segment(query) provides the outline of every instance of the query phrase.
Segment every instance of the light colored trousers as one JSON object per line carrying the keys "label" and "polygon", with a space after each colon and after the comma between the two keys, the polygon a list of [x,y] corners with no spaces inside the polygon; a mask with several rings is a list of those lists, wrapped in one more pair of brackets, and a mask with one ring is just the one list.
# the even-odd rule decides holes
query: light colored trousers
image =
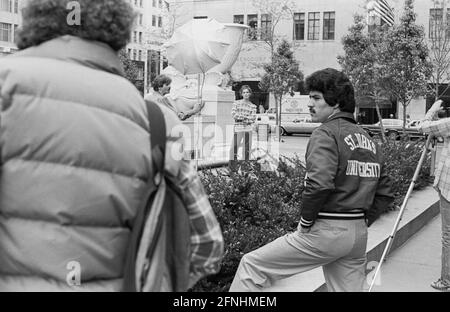
{"label": "light colored trousers", "polygon": [[441,194],[440,197],[440,209],[442,221],[442,244],[441,267],[441,279],[448,284],[450,284],[450,202],[445,199]]}
{"label": "light colored trousers", "polygon": [[329,291],[362,291],[365,279],[366,250],[367,242],[367,227],[364,220],[333,220],[317,219],[309,233],[301,233],[299,229],[295,232],[286,235],[254,251],[244,255],[238,268],[230,289],[231,292],[257,291],[264,291],[264,287],[270,287],[274,281],[292,276],[322,266],[327,286]]}

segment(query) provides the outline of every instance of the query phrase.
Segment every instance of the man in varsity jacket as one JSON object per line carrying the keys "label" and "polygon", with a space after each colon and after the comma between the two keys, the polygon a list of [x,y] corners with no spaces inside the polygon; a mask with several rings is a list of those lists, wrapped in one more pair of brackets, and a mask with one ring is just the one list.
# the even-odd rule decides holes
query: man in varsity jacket
{"label": "man in varsity jacket", "polygon": [[353,115],[355,107],[354,90],[350,80],[341,72],[328,68],[314,73],[306,79],[306,86],[310,93],[309,107],[313,122],[323,123],[312,134],[306,152],[306,173],[301,218],[297,231],[286,235],[256,250],[245,255],[242,259],[231,287],[230,291],[260,291],[270,286],[273,281],[284,278],[322,266],[327,286],[329,291],[361,291],[364,287],[367,238],[367,226],[373,222],[379,210],[393,202],[390,180],[385,173],[381,149],[355,121]]}

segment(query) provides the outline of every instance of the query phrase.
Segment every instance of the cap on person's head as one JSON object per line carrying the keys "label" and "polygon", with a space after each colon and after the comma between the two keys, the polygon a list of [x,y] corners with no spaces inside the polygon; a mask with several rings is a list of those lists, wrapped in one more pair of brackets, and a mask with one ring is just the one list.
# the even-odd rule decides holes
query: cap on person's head
{"label": "cap on person's head", "polygon": [[[36,46],[42,43],[55,38],[66,35],[73,35],[84,39],[98,41],[108,44],[113,50],[118,51],[126,46],[130,39],[131,33],[136,15],[128,1],[124,0],[79,0],[75,1],[65,0],[29,0],[24,8],[22,12],[23,18],[23,24],[18,33],[17,45],[19,49],[25,49],[32,46]],[[80,6],[71,6],[75,2]]]}
{"label": "cap on person's head", "polygon": [[306,78],[305,85],[308,92],[314,91],[321,92],[327,104],[331,106],[338,104],[341,111],[345,112],[354,113],[355,109],[355,98],[353,86],[348,77],[342,72],[332,68],[327,68],[315,72]]}

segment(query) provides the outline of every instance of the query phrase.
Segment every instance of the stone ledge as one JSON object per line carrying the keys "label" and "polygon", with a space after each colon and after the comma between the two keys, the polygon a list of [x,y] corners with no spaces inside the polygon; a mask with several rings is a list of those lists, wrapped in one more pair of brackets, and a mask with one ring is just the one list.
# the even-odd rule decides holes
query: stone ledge
{"label": "stone ledge", "polygon": [[[392,246],[390,252],[396,249],[406,242],[410,237],[416,233],[433,218],[439,214],[439,198],[437,192],[430,186],[419,191],[414,191],[409,200],[401,221]],[[326,291],[326,287],[324,278],[321,267],[319,268],[278,281],[270,288],[265,291],[270,292],[321,292]],[[379,261],[386,245],[388,238],[392,231],[400,211],[396,210],[382,215],[369,229],[369,236],[367,249],[368,261]]]}

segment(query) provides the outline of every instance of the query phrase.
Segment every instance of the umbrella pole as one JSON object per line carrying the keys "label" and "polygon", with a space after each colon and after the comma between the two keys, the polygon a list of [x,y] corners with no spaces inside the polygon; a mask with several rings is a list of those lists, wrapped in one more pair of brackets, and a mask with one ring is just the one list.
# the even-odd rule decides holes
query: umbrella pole
{"label": "umbrella pole", "polygon": [[[196,166],[196,170],[198,170],[198,159],[199,155],[198,151],[199,143],[199,123],[197,115],[194,120],[195,120],[195,131],[196,135],[195,142],[195,152]],[[197,83],[198,88],[197,93],[198,101],[200,101],[200,74],[198,74],[197,77],[198,82]]]}
{"label": "umbrella pole", "polygon": [[378,275],[381,269],[381,267],[394,241],[396,233],[403,215],[405,209],[409,198],[416,183],[420,173],[421,168],[427,153],[429,145],[431,141],[431,135],[428,135],[426,142],[417,166],[413,177],[407,192],[404,199],[399,213],[392,232],[389,237],[385,248],[372,280],[368,291],[371,292],[375,284]]}

